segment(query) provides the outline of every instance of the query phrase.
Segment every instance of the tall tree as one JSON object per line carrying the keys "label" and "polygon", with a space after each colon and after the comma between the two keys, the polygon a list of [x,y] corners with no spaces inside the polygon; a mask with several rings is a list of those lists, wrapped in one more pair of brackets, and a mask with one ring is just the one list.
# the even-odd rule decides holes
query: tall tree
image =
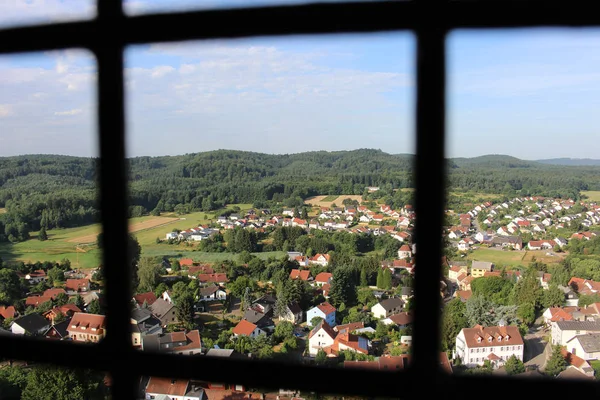
{"label": "tall tree", "polygon": [[513,355],[509,357],[505,364],[505,369],[509,376],[510,375],[514,375],[519,374],[525,372],[525,368],[524,363],[513,354]]}
{"label": "tall tree", "polygon": [[46,230],[47,229],[43,226],[42,226],[38,234],[38,238],[40,241],[44,241],[48,240],[48,236]]}
{"label": "tall tree", "polygon": [[52,366],[35,366],[28,376],[27,385],[22,392],[21,399],[26,400],[53,399],[75,400],[84,399],[98,399],[102,398],[102,378],[100,374],[78,369],[69,369]]}
{"label": "tall tree", "polygon": [[138,270],[137,270],[139,286],[138,284],[138,291],[142,292],[153,291],[158,283],[160,276],[161,267],[153,258],[149,257],[145,257],[140,260]]}
{"label": "tall tree", "polygon": [[346,306],[353,306],[357,304],[357,294],[355,282],[353,281],[350,270],[345,267],[339,267],[333,273],[329,296],[333,305],[337,307],[342,303],[346,304]]}
{"label": "tall tree", "polygon": [[91,301],[88,307],[88,313],[93,314],[104,315],[102,308],[98,299],[94,299],[96,300]]}
{"label": "tall tree", "polygon": [[561,352],[561,345],[552,345],[552,351],[551,355],[546,364],[544,371],[544,373],[552,377],[556,376],[561,372],[566,369],[566,361]]}
{"label": "tall tree", "polygon": [[193,326],[194,312],[194,302],[193,297],[190,293],[186,292],[178,298],[176,313],[179,321],[184,323],[189,327]]}

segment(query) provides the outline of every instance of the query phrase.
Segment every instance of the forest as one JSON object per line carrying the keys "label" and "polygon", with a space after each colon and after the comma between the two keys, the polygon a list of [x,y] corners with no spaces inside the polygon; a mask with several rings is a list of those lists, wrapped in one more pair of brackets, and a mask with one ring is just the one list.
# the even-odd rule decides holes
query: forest
{"label": "forest", "polygon": [[[410,200],[405,192],[395,190],[413,187],[413,154],[390,154],[374,149],[360,149],[351,151],[323,151],[276,155],[242,151],[220,150],[174,156],[128,158],[131,217],[148,213],[206,211],[218,209],[229,203],[249,203],[257,207],[298,206],[308,197],[318,195],[367,194],[366,186],[379,186],[380,190],[367,196],[371,199],[382,197],[395,208]],[[28,239],[30,231],[83,225],[100,220],[97,199],[97,159],[54,155],[24,155],[0,158],[0,209],[0,241],[21,241]],[[555,166],[499,155],[489,155],[473,158],[448,159],[448,190],[501,194],[508,197],[518,195],[536,195],[578,199],[580,190],[600,190],[600,166]]]}

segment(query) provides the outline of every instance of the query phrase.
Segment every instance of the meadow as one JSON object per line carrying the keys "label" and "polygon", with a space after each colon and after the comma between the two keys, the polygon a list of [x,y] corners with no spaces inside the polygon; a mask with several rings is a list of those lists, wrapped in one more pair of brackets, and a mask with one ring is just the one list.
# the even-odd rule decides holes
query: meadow
{"label": "meadow", "polygon": [[465,257],[466,260],[472,260],[492,262],[496,266],[508,266],[515,267],[520,265],[525,266],[534,261],[540,261],[549,264],[555,264],[560,262],[566,255],[565,253],[559,253],[555,256],[547,256],[548,250],[539,250],[531,251],[527,250],[523,251],[517,251],[494,249],[481,247],[474,250]]}
{"label": "meadow", "polygon": [[600,201],[600,191],[580,191],[581,195],[583,195],[587,196],[590,201],[594,201],[596,202]]}
{"label": "meadow", "polygon": [[[101,224],[92,224],[86,226],[61,229],[52,229],[47,231],[48,240],[44,241],[37,240],[38,232],[32,232],[28,241],[17,243],[0,243],[0,257],[4,260],[12,260],[28,262],[45,261],[59,261],[65,258],[69,259],[74,267],[83,269],[96,268],[101,262],[101,253],[96,244],[96,238],[101,229]],[[157,255],[173,256],[184,253],[183,257],[187,257],[191,254],[200,254],[202,261],[209,262],[213,258],[216,263],[233,255],[225,253],[211,253],[193,252],[191,247],[156,244],[156,238],[164,239],[166,234],[176,229],[184,230],[214,221],[224,210],[219,210],[208,213],[199,212],[183,215],[176,215],[172,213],[165,213],[159,217],[153,216],[146,216],[129,219],[130,232],[134,234],[142,248],[142,254],[150,256]],[[251,208],[252,204],[233,204],[228,207],[238,206],[242,210],[247,210]],[[266,255],[261,257],[268,258],[268,254]]]}

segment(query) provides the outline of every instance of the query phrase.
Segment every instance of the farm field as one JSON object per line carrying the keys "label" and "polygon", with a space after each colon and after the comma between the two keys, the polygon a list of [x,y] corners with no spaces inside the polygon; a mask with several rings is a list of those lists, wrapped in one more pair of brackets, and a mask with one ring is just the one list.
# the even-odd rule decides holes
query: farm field
{"label": "farm field", "polygon": [[[231,253],[214,253],[195,251],[188,250],[184,247],[178,247],[164,244],[160,245],[153,245],[142,247],[142,256],[152,257],[155,256],[163,256],[177,258],[182,257],[191,258],[195,261],[200,262],[212,263],[221,262],[228,259],[236,259],[239,255]],[[287,254],[282,251],[272,251],[274,252],[252,253],[252,254],[264,260],[273,257],[278,258]]]}
{"label": "farm field", "polygon": [[[101,228],[101,224],[93,224],[81,227],[60,229],[52,229],[47,231],[48,241],[37,241],[38,232],[30,232],[31,239],[25,242],[17,243],[0,243],[0,257],[4,260],[12,260],[28,262],[45,261],[59,261],[65,258],[69,259],[74,267],[81,268],[95,268],[101,263],[101,252],[97,247],[95,242]],[[147,216],[129,219],[129,231],[134,233],[142,248],[142,254],[155,255],[162,255],[161,251],[167,251],[167,254],[207,254],[202,256],[206,262],[210,262],[211,257],[218,261],[225,259],[232,254],[203,253],[190,251],[188,247],[171,247],[167,245],[156,245],[156,237],[164,238],[166,234],[174,229],[186,229],[209,222],[224,210],[209,213],[199,212],[178,216],[172,213],[159,216]],[[228,207],[237,206],[244,210],[250,209],[252,204],[233,204]]]}
{"label": "farm field", "polygon": [[600,201],[600,191],[581,191],[581,195],[585,195],[586,196],[592,201]]}
{"label": "farm field", "polygon": [[362,201],[362,195],[342,195],[338,196],[330,195],[329,196],[325,195],[321,195],[319,196],[315,196],[307,198],[304,202],[304,204],[311,204],[316,207],[331,207],[332,204],[335,203],[339,206],[342,206],[342,201],[347,198],[351,198],[353,200],[357,200],[360,204]]}
{"label": "farm field", "polygon": [[559,263],[566,255],[562,253],[555,256],[547,256],[548,250],[520,251],[501,250],[485,248],[478,248],[464,258],[467,260],[474,260],[491,262],[498,266],[516,266],[521,265],[525,266],[532,262],[534,256],[536,261],[540,261],[548,264]]}

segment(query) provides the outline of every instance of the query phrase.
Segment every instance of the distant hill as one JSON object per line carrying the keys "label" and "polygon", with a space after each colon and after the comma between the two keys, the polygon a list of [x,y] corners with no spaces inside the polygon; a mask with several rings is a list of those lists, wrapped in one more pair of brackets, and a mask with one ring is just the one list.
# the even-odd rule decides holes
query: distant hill
{"label": "distant hill", "polygon": [[535,162],[546,164],[554,165],[575,166],[600,166],[600,159],[580,158],[555,158],[553,159],[549,159],[535,160]]}

